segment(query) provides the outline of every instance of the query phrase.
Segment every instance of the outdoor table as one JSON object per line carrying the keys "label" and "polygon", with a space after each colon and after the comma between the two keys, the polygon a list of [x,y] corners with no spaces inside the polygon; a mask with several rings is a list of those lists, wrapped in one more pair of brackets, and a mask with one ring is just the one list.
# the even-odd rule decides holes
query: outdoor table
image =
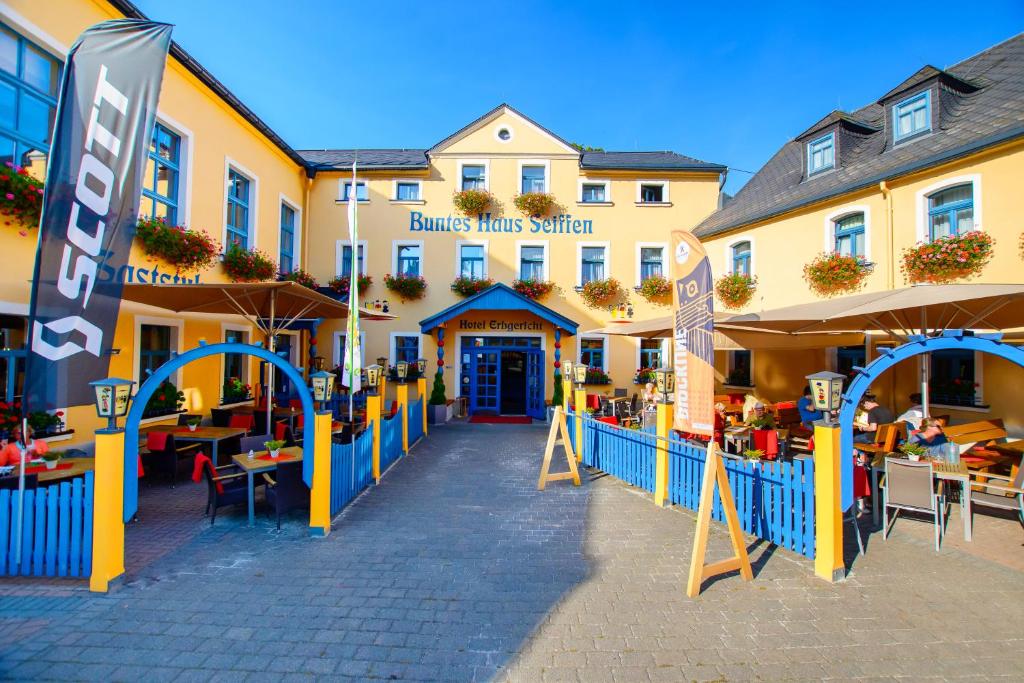
{"label": "outdoor table", "polygon": [[[55,483],[62,480],[82,476],[87,472],[94,471],[95,467],[94,458],[67,458],[61,460],[56,469],[46,469],[44,465],[27,463],[26,474],[36,474],[38,484],[49,483]],[[10,476],[19,477],[20,465],[13,470]]]}
{"label": "outdoor table", "polygon": [[176,440],[209,443],[211,452],[210,457],[212,462],[216,465],[218,464],[218,449],[221,441],[239,437],[246,435],[246,430],[241,428],[201,426],[192,431],[187,426],[165,425],[151,425],[139,430],[140,436],[144,436],[152,432],[166,432],[174,434]]}
{"label": "outdoor table", "polygon": [[[971,541],[973,536],[971,518],[971,491],[969,470],[966,463],[962,462],[955,463],[939,462],[933,462],[933,477],[941,482],[950,481],[957,481],[961,483],[961,498],[960,502],[965,541]],[[881,466],[871,466],[872,478],[872,521],[877,526],[879,521],[880,511],[879,479],[885,474],[884,460]]]}
{"label": "outdoor table", "polygon": [[279,457],[275,459],[269,458],[269,452],[265,450],[254,453],[254,457],[250,459],[247,454],[232,455],[232,462],[247,473],[248,485],[248,523],[250,527],[254,526],[255,516],[255,503],[254,476],[258,473],[269,472],[275,470],[280,462],[290,462],[303,461],[303,449],[297,446],[281,448]]}

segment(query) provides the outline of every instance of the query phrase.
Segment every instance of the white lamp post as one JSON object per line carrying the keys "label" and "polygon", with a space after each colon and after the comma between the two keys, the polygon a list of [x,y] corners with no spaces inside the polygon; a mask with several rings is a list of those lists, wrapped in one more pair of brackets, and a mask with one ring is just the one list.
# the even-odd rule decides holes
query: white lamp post
{"label": "white lamp post", "polygon": [[815,408],[823,412],[823,422],[827,425],[832,425],[831,413],[840,408],[843,385],[846,378],[844,375],[828,371],[822,371],[806,376],[811,390]]}
{"label": "white lamp post", "polygon": [[657,391],[662,395],[662,402],[667,404],[673,402],[672,396],[674,395],[675,374],[673,368],[664,367],[654,370]]}
{"label": "white lamp post", "polygon": [[311,374],[310,378],[312,382],[314,400],[320,403],[320,408],[323,409],[323,403],[330,399],[333,393],[335,377],[333,373],[322,370]]}
{"label": "white lamp post", "polygon": [[97,415],[108,420],[107,431],[117,431],[117,418],[126,416],[131,398],[131,388],[135,382],[119,378],[107,378],[89,383],[95,390],[95,400]]}

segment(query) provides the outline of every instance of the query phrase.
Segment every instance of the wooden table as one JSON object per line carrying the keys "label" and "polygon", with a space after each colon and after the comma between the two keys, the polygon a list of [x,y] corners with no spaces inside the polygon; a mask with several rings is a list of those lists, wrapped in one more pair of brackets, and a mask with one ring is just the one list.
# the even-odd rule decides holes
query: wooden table
{"label": "wooden table", "polygon": [[248,482],[248,523],[250,527],[254,526],[255,508],[254,476],[258,473],[269,472],[275,470],[280,462],[301,462],[303,458],[303,449],[297,446],[281,448],[278,459],[259,459],[259,456],[269,454],[266,450],[253,453],[254,457],[250,459],[247,454],[232,455],[232,462],[247,473]]}
{"label": "wooden table", "polygon": [[226,440],[246,435],[246,430],[239,428],[201,426],[192,431],[185,427],[174,425],[153,425],[142,428],[139,432],[141,436],[156,432],[172,433],[176,440],[209,443],[211,452],[210,457],[215,466],[218,465],[218,451],[220,442]]}
{"label": "wooden table", "polygon": [[[960,503],[965,541],[971,541],[973,536],[971,516],[971,497],[970,472],[965,462],[954,463],[940,462],[933,462],[933,477],[941,482],[948,481],[957,481],[961,483],[961,498]],[[877,526],[879,521],[880,509],[879,480],[885,474],[884,462],[882,466],[871,466],[872,482],[872,521]]]}
{"label": "wooden table", "polygon": [[[95,471],[95,463],[94,458],[67,458],[62,460],[60,464],[72,463],[72,467],[64,469],[42,470],[35,473],[39,484],[60,482],[62,480],[82,476],[87,472]],[[10,476],[18,477],[20,472],[20,467],[16,466]],[[41,464],[33,464],[29,463],[28,467],[44,466]]]}

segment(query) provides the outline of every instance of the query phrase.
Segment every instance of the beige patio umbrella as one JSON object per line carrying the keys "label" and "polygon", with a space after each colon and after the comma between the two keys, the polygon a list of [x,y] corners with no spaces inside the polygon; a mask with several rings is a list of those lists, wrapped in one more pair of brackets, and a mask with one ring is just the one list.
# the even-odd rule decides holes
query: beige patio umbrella
{"label": "beige patio umbrella", "polygon": [[[864,343],[864,333],[857,332],[803,333],[799,334],[747,328],[728,324],[721,321],[732,317],[728,314],[716,314],[714,325],[714,346],[716,350],[770,349],[789,350],[824,348],[832,346],[845,346],[858,345]],[[664,316],[647,320],[628,323],[617,323],[586,333],[637,337],[644,339],[673,338],[673,316]]]}
{"label": "beige patio umbrella", "polygon": [[[348,305],[295,282],[278,282],[187,284],[125,284],[122,291],[122,299],[181,313],[204,313],[224,315],[240,315],[265,334],[267,349],[273,354],[276,350],[276,335],[298,320],[310,318],[347,318],[349,309]],[[370,320],[393,320],[396,316],[360,308],[360,318]],[[267,396],[273,395],[273,371],[267,371]],[[271,425],[271,400],[267,399],[267,424]]]}

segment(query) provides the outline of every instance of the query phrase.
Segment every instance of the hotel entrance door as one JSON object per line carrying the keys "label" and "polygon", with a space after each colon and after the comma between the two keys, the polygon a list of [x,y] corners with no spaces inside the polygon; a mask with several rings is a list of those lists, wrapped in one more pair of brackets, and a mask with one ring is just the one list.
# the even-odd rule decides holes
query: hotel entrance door
{"label": "hotel entrance door", "polygon": [[514,415],[524,415],[544,420],[544,383],[543,378],[544,356],[539,337],[473,337],[463,339],[461,358],[462,381],[463,394],[469,398],[469,414]]}

